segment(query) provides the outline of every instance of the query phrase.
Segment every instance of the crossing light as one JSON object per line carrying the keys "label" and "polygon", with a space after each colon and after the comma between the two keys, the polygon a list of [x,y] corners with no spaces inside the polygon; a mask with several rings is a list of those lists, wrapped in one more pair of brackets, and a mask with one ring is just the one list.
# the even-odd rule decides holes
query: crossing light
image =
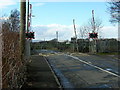
{"label": "crossing light", "polygon": [[98,33],[89,33],[89,38],[98,38]]}
{"label": "crossing light", "polygon": [[35,39],[34,36],[34,32],[26,32],[26,39]]}

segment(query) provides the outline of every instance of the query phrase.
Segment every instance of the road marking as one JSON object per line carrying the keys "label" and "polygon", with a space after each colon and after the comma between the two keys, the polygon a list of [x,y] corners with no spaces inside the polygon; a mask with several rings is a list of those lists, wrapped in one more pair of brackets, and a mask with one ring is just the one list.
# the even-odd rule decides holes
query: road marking
{"label": "road marking", "polygon": [[90,63],[82,60],[77,57],[69,55],[65,55],[71,57],[75,59],[79,60],[79,61],[89,65],[96,68],[100,70],[108,73],[115,76],[120,78],[120,76],[114,73],[103,69]]}
{"label": "road marking", "polygon": [[46,58],[47,57],[43,57],[46,61],[52,73],[53,74],[56,81],[59,86],[60,90],[63,90],[60,88],[62,88],[61,84],[57,77],[50,64]]}

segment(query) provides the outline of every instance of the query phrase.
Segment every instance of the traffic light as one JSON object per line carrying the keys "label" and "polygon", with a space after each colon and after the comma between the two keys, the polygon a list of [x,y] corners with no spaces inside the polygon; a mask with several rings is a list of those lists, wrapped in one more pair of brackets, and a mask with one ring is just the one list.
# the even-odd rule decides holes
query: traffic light
{"label": "traffic light", "polygon": [[89,33],[89,38],[97,38],[98,36],[98,34],[96,33]]}
{"label": "traffic light", "polygon": [[26,32],[26,39],[34,39],[34,32]]}

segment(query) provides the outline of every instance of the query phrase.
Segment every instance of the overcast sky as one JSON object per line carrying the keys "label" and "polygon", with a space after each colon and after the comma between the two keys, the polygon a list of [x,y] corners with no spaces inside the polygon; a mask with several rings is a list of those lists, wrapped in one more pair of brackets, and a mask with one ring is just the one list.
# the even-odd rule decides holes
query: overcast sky
{"label": "overcast sky", "polygon": [[[108,5],[106,1],[98,0],[101,1],[100,2],[93,0],[91,1],[93,2],[88,2],[87,0],[83,2],[82,0],[76,0],[76,2],[71,0],[66,0],[66,2],[61,2],[58,0],[45,0],[44,2],[40,0],[34,1],[33,3],[33,0],[30,0],[32,5],[32,12],[35,17],[32,18],[32,31],[36,32],[35,33],[35,40],[50,40],[55,38],[56,36],[56,31],[58,31],[59,35],[59,40],[70,40],[70,38],[74,36],[74,33],[73,24],[72,20],[75,19],[76,26],[77,32],[78,37],[80,37],[79,32],[81,26],[88,23],[88,21],[92,16],[92,10],[94,10],[95,16],[95,18],[99,17],[102,21],[103,27],[100,31],[100,34],[102,38],[117,38],[118,36],[118,29],[117,25],[115,26],[114,26],[109,22],[110,18],[110,16],[108,12],[107,11],[107,7]],[[14,9],[18,9],[20,12],[20,3],[17,1],[16,3],[14,0],[10,0],[4,1],[6,0],[0,0],[0,17],[2,17],[5,13],[5,17],[9,16],[11,10]],[[48,1],[50,2],[47,2]]]}

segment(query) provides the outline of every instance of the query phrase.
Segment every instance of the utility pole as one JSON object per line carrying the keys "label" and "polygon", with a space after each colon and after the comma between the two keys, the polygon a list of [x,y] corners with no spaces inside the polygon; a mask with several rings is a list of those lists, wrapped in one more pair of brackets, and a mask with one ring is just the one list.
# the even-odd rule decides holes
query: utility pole
{"label": "utility pole", "polygon": [[29,0],[28,0],[28,4],[27,13],[27,32],[29,32]]}
{"label": "utility pole", "polygon": [[57,50],[59,46],[58,45],[58,31],[56,31],[56,35],[57,43],[56,41],[57,46]]}
{"label": "utility pole", "polygon": [[56,31],[56,37],[58,43],[58,31]]}
{"label": "utility pole", "polygon": [[78,50],[77,37],[75,24],[75,20],[73,18],[73,22],[74,28],[75,37],[74,50],[77,51],[78,51]]}
{"label": "utility pole", "polygon": [[[93,29],[92,33],[95,33],[96,28],[95,23],[94,14],[94,10],[92,10],[92,15],[93,27],[92,25]],[[96,53],[96,48],[97,50],[96,45],[96,40],[97,39],[93,38],[93,45],[92,43],[93,51],[91,52]]]}
{"label": "utility pole", "polygon": [[[26,57],[24,58],[29,59],[30,57],[30,40],[28,39],[26,39],[26,40],[25,44],[26,42],[25,47],[26,47],[25,50],[25,55]],[[29,12],[30,10],[30,5],[29,7],[30,3],[29,5],[29,0],[28,0],[27,7],[27,28],[26,32],[28,33],[30,30],[30,16]]]}
{"label": "utility pole", "polygon": [[21,0],[20,5],[20,50],[21,60],[23,60],[25,55],[24,56],[25,52],[25,36],[26,22],[26,0]]}

